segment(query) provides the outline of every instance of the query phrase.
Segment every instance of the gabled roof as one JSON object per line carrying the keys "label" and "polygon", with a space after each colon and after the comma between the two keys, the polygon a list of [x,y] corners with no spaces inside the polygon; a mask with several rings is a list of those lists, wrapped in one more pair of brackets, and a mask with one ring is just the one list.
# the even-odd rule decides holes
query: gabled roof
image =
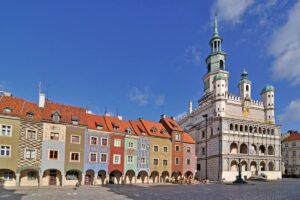
{"label": "gabled roof", "polygon": [[187,133],[184,132],[183,135],[183,142],[188,143],[195,144],[196,143],[194,139]]}
{"label": "gabled roof", "polygon": [[163,118],[159,121],[165,126],[167,127],[165,128],[169,131],[178,131],[182,132],[184,131],[183,128],[178,125],[176,121],[170,118]]}
{"label": "gabled roof", "polygon": [[[140,136],[148,136],[147,131],[143,125],[139,120],[130,120],[130,124],[131,124],[136,134]],[[145,135],[141,134],[144,133],[145,133]]]}
{"label": "gabled roof", "polygon": [[100,116],[92,114],[88,114],[86,115],[87,119],[87,125],[89,129],[97,130],[101,130],[97,128],[98,125],[101,125],[102,127],[101,131],[102,130],[104,131],[108,131],[108,129],[103,116]]}
{"label": "gabled roof", "polygon": [[53,113],[57,112],[59,113],[61,117],[60,122],[65,123],[71,124],[72,122],[72,117],[74,116],[78,117],[79,121],[77,122],[81,125],[87,125],[86,112],[86,110],[82,108],[78,107],[71,106],[62,104],[55,103],[48,100],[47,100],[43,109],[43,113],[42,118],[43,120],[52,121],[52,117]]}
{"label": "gabled roof", "polygon": [[[148,134],[148,135],[153,136],[161,137],[166,138],[171,138],[171,134],[170,133],[166,131],[167,132],[163,133],[165,129],[165,128],[161,123],[157,122],[150,121],[148,120],[140,119],[141,124],[142,123],[146,130]],[[156,129],[157,131],[155,133],[151,130]]]}
{"label": "gabled roof", "polygon": [[300,133],[291,133],[288,137],[284,139],[284,142],[295,141],[296,140],[300,140]]}

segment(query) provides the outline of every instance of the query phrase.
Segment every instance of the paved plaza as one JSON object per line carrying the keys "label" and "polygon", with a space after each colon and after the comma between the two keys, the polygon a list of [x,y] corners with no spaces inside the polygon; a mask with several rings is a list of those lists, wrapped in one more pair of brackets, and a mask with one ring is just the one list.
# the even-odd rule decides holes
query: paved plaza
{"label": "paved plaza", "polygon": [[212,183],[206,185],[202,184],[196,185],[173,185],[169,184],[159,185],[111,185],[103,187],[101,186],[83,186],[76,189],[69,187],[60,188],[62,187],[33,188],[9,189],[0,189],[0,200],[26,200],[30,199],[39,200],[50,200],[48,199],[63,200],[67,199],[74,200],[88,200],[101,199],[105,200],[122,199],[142,200],[153,199],[160,200],[173,199],[184,199],[188,200],[195,199],[199,200],[206,199],[218,200],[216,199],[229,200],[238,199],[242,200],[253,199],[261,200],[275,199],[300,200],[300,179],[283,179],[282,181],[264,182],[250,182],[246,185],[216,184]]}

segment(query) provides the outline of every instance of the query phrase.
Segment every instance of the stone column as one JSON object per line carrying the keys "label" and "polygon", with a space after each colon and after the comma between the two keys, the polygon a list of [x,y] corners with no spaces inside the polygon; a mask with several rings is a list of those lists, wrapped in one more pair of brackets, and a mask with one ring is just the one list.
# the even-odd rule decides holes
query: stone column
{"label": "stone column", "polygon": [[39,175],[38,185],[39,187],[42,186],[42,180],[43,174],[41,172]]}
{"label": "stone column", "polygon": [[61,186],[64,186],[65,184],[65,175],[62,174],[61,177]]}
{"label": "stone column", "polygon": [[95,176],[93,176],[93,185],[97,185],[97,177]]}
{"label": "stone column", "polygon": [[16,173],[16,186],[19,187],[20,185],[20,173]]}
{"label": "stone column", "polygon": [[81,178],[81,185],[85,185],[85,175],[86,174],[82,173]]}

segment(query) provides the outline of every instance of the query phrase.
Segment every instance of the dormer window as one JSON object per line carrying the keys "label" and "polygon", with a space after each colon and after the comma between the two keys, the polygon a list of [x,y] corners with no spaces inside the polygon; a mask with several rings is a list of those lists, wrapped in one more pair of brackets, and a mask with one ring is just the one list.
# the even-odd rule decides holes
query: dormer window
{"label": "dormer window", "polygon": [[132,133],[132,129],[129,127],[125,130],[126,134],[131,134]]}
{"label": "dormer window", "polygon": [[160,132],[161,134],[165,134],[167,132],[166,129],[162,129]]}
{"label": "dormer window", "polygon": [[119,129],[119,124],[116,123],[112,123],[113,129],[116,131],[120,130]]}
{"label": "dormer window", "polygon": [[175,140],[180,140],[180,134],[178,133],[176,133],[175,138]]}
{"label": "dormer window", "polygon": [[5,113],[9,113],[8,114],[12,112],[12,109],[9,107],[7,107],[3,109],[4,114]]}
{"label": "dormer window", "polygon": [[156,133],[157,131],[158,130],[154,127],[152,127],[151,130],[152,133]]}
{"label": "dormer window", "polygon": [[58,111],[54,111],[56,112],[53,112],[52,116],[52,120],[57,123],[61,122],[60,121],[61,116],[59,112]]}
{"label": "dormer window", "polygon": [[34,116],[34,113],[32,112],[27,112],[26,114],[26,118],[30,120],[32,120]]}
{"label": "dormer window", "polygon": [[142,135],[146,135],[145,132],[141,132]]}
{"label": "dormer window", "polygon": [[79,117],[77,116],[72,116],[71,119],[73,125],[78,125],[79,123]]}
{"label": "dormer window", "polygon": [[95,125],[96,123],[96,129],[100,129],[99,130],[103,129],[103,125],[99,123],[96,122]]}

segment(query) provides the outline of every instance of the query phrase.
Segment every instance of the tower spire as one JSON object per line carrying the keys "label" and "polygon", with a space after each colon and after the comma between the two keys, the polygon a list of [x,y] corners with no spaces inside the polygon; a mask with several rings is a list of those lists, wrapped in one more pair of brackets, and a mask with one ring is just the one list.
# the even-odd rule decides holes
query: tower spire
{"label": "tower spire", "polygon": [[218,36],[218,28],[217,15],[215,15],[214,20],[214,35],[212,36]]}

